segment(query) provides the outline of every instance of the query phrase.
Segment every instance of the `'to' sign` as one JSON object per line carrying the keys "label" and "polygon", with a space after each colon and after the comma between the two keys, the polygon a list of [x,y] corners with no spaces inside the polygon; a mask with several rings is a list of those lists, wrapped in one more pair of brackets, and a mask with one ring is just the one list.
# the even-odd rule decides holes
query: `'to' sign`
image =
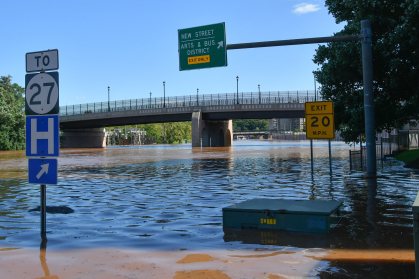
{"label": "'to' sign", "polygon": [[58,53],[58,49],[53,49],[55,50],[42,51],[27,53],[26,54],[26,72],[38,72],[45,71],[58,70],[59,66]]}
{"label": "'to' sign", "polygon": [[26,115],[34,115],[55,114],[59,114],[59,77],[58,72],[47,72],[49,73],[29,74],[25,75],[25,111]]}
{"label": "'to' sign", "polygon": [[329,101],[325,101],[323,102],[305,102],[306,124],[306,137],[309,139],[334,139],[334,115],[333,102]]}

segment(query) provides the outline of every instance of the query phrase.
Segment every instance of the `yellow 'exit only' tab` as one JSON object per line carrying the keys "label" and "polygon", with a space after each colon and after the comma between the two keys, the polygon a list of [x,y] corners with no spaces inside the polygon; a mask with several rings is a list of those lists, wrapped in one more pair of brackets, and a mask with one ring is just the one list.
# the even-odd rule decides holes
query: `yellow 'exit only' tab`
{"label": "yellow 'exit only' tab", "polygon": [[305,112],[307,115],[318,114],[333,114],[333,102],[331,101],[323,101],[321,102],[306,102],[305,105]]}
{"label": "yellow 'exit only' tab", "polygon": [[192,57],[188,57],[188,64],[191,65],[189,64],[194,64],[209,63],[210,61],[210,55],[205,55],[203,56],[198,56]]}

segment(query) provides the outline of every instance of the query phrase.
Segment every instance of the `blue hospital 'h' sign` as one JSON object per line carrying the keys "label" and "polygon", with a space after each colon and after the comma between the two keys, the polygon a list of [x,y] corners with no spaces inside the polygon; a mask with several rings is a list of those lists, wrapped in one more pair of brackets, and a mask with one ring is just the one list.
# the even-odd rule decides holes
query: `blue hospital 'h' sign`
{"label": "blue hospital 'h' sign", "polygon": [[26,157],[59,157],[59,122],[58,115],[35,115],[33,116],[26,116]]}

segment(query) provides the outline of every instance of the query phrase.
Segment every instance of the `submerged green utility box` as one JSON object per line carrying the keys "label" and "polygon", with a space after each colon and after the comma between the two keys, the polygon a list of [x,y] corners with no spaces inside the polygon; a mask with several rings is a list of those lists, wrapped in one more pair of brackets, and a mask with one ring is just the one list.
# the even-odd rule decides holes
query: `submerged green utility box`
{"label": "submerged green utility box", "polygon": [[343,205],[342,201],[305,200],[296,200],[262,199],[253,199],[238,204],[223,208],[223,226],[242,229],[247,228],[264,228],[294,231],[328,233],[335,227],[341,218],[341,210]]}

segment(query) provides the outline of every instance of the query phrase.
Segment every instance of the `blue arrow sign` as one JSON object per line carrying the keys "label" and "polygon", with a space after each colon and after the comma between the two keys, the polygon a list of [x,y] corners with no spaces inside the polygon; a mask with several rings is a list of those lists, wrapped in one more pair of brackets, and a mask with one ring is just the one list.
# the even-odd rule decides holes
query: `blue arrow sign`
{"label": "blue arrow sign", "polygon": [[26,157],[59,157],[59,119],[58,115],[35,115],[33,116],[26,116]]}
{"label": "blue arrow sign", "polygon": [[28,159],[28,171],[29,183],[42,184],[57,185],[58,177],[58,170],[57,159]]}

